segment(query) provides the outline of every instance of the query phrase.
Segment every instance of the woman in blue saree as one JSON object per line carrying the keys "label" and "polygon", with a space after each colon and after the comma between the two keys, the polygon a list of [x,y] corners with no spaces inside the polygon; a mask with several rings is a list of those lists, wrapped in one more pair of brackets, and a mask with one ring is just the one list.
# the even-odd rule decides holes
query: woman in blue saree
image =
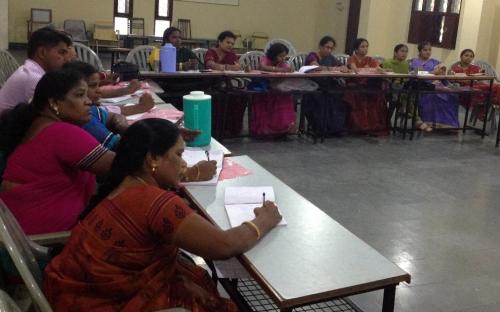
{"label": "woman in blue saree", "polygon": [[[453,94],[441,93],[435,94],[421,94],[418,109],[423,122],[428,124],[436,128],[459,128],[458,111],[458,106],[459,102],[457,96]],[[430,42],[423,42],[418,45],[419,56],[410,61],[410,70],[415,71],[426,71],[432,74],[439,75],[445,74],[446,68],[441,62],[435,59],[431,58],[432,48]],[[447,81],[437,80],[424,82],[432,88],[438,90],[447,86]]]}

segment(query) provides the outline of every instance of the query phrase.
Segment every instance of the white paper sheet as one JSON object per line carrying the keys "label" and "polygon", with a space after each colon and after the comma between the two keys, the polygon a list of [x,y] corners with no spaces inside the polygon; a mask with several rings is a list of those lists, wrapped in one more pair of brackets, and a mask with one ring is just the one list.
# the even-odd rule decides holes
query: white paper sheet
{"label": "white paper sheet", "polygon": [[273,190],[272,186],[264,186],[260,187],[227,187],[225,190],[225,201],[224,201],[226,205],[237,204],[259,204],[260,207],[263,202],[263,193],[265,193],[265,200],[274,202],[275,200],[274,190]]}
{"label": "white paper sheet", "polygon": [[[265,193],[265,200],[275,202],[275,197],[273,188],[270,186],[265,186],[261,187],[227,187],[225,191],[225,207],[231,227],[235,227],[240,225],[244,222],[253,220],[255,218],[254,209],[262,206],[263,202],[263,193]],[[281,221],[278,225],[286,225],[287,223],[283,217]]]}
{"label": "white paper sheet", "polygon": [[[224,154],[222,150],[213,150],[209,152],[210,160],[214,160],[217,162],[217,166],[216,173],[212,179],[207,181],[187,182],[181,184],[185,185],[217,185],[218,179],[223,167],[223,160]],[[208,159],[204,150],[199,150],[185,149],[184,153],[183,153],[182,157],[190,168],[199,162]]]}

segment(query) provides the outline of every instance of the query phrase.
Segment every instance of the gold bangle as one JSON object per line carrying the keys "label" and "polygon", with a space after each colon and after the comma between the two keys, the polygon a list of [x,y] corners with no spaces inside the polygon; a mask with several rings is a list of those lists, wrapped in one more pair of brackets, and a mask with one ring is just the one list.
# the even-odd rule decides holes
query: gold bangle
{"label": "gold bangle", "polygon": [[198,166],[198,165],[193,166],[197,168],[197,175],[195,181],[199,181],[200,175],[200,170]]}
{"label": "gold bangle", "polygon": [[256,224],[251,221],[246,221],[242,223],[248,225],[254,229],[257,235],[257,240],[259,240],[261,236],[261,234],[260,230]]}
{"label": "gold bangle", "polygon": [[276,71],[276,66],[273,66],[273,71]]}

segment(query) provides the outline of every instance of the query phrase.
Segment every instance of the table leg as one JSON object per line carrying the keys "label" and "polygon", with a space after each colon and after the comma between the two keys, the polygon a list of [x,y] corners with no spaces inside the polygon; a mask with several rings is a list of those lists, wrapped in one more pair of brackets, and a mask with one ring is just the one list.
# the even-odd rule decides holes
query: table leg
{"label": "table leg", "polygon": [[[463,134],[467,133],[466,132],[467,127],[467,123],[469,115],[470,108],[472,104],[473,93],[471,92],[470,97],[469,95],[469,100],[466,106],[465,118],[464,121],[463,130]],[[471,80],[470,85],[470,87],[472,91],[473,85],[473,80]]]}
{"label": "table leg", "polygon": [[393,312],[394,310],[395,301],[396,287],[398,285],[390,285],[392,286],[385,287],[384,290],[383,301],[382,312]]}
{"label": "table leg", "polygon": [[115,53],[113,50],[111,53],[111,66],[112,68],[115,62]]}
{"label": "table leg", "polygon": [[[491,101],[492,99],[493,86],[494,80],[491,80],[489,89],[488,96],[486,103],[485,109],[485,113],[483,125],[482,134],[481,138],[484,139],[486,131],[486,126],[488,118],[488,114],[492,105]],[[498,147],[498,137],[497,140],[496,146]],[[494,112],[492,118],[495,118]]]}
{"label": "table leg", "polygon": [[233,301],[235,302],[238,307],[239,310],[243,312],[249,312],[253,311],[249,304],[248,304],[244,298],[239,292],[237,288],[238,283],[238,279],[231,279],[221,278],[219,281]]}
{"label": "table leg", "polygon": [[[418,111],[418,107],[420,99],[420,94],[418,88],[415,92],[415,97],[413,111],[412,122],[412,126],[410,134],[410,140],[413,140],[414,135],[416,131],[416,120]],[[406,125],[405,127],[405,132],[406,130]]]}

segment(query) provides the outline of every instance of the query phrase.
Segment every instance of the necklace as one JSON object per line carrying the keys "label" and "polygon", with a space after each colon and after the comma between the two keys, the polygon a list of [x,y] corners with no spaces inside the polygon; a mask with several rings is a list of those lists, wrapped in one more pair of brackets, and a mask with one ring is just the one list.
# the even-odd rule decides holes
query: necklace
{"label": "necklace", "polygon": [[149,185],[145,180],[137,176],[132,176],[132,177],[140,182],[145,185]]}

